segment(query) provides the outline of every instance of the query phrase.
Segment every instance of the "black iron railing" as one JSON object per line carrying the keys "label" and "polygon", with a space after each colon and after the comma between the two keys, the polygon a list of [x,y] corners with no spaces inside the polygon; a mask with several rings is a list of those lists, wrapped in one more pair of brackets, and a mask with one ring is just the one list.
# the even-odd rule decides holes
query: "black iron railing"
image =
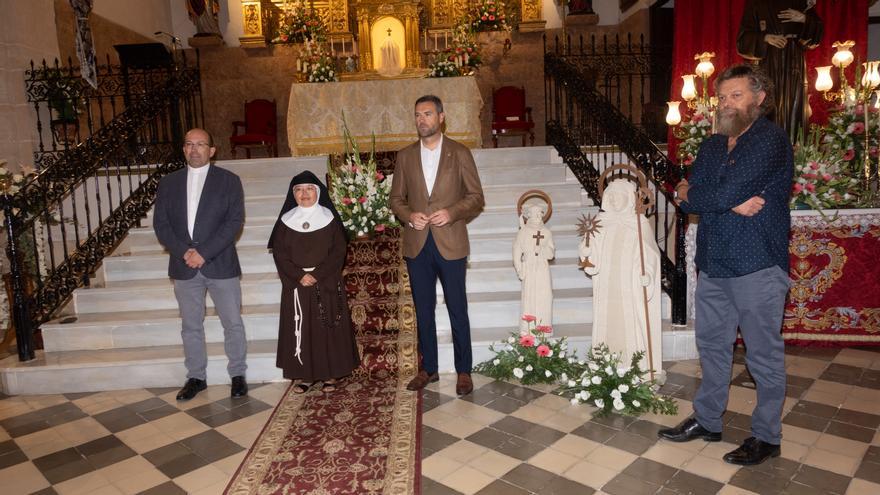
{"label": "black iron railing", "polygon": [[544,64],[545,76],[546,142],[554,147],[593,200],[598,204],[599,200],[597,180],[604,169],[620,161],[634,163],[650,179],[654,195],[654,209],[649,213],[653,218],[655,235],[662,255],[663,289],[672,297],[672,320],[674,324],[686,324],[686,274],[684,246],[684,228],[686,217],[674,203],[667,186],[678,178],[678,170],[652,140],[645,127],[634,122],[622,109],[609,99],[601,84],[578,56],[572,60],[568,55],[545,52]]}
{"label": "black iron railing", "polygon": [[[7,248],[13,287],[12,316],[21,360],[34,358],[33,332],[69,299],[75,289],[88,284],[90,276],[151,207],[160,178],[184,165],[182,147],[185,130],[201,125],[200,80],[198,63],[188,66],[185,58],[173,68],[141,72],[138,84],[127,83],[124,90],[115,85],[121,82],[113,68],[103,68],[99,73],[99,90],[91,92],[77,80],[78,72],[74,67],[53,68],[48,81],[45,64],[28,72],[28,93],[38,113],[45,110],[52,93],[60,86],[80,88],[77,98],[85,99],[86,116],[79,114],[79,134],[71,132],[61,149],[57,138],[42,142],[35,155],[40,168],[36,176],[13,195],[7,188],[0,196],[0,205],[4,210]],[[112,81],[101,81],[102,74]],[[60,108],[60,99],[52,107]],[[46,135],[41,127],[41,140]]]}

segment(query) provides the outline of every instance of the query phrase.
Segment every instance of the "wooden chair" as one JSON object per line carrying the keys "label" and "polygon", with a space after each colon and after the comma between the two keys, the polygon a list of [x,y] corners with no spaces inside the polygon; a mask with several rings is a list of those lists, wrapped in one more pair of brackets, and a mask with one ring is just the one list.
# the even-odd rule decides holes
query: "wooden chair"
{"label": "wooden chair", "polygon": [[[251,148],[265,147],[270,156],[278,157],[277,144],[277,113],[275,100],[256,99],[245,103],[245,121],[233,121],[233,134],[230,138],[231,147],[233,158],[236,158],[236,150],[240,147],[245,149],[247,158],[251,158]],[[240,128],[243,132],[239,133]]]}
{"label": "wooden chair", "polygon": [[492,136],[494,148],[498,148],[498,136],[522,136],[522,146],[526,146],[526,137],[528,134],[530,141],[530,146],[534,146],[534,125],[531,114],[531,108],[525,105],[525,92],[523,87],[505,86],[493,91],[493,103]]}

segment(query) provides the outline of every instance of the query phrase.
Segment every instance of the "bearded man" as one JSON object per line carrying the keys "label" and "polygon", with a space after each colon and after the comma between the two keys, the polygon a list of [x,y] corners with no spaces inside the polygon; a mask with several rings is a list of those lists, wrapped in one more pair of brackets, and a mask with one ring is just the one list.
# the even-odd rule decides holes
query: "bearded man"
{"label": "bearded man", "polygon": [[676,187],[677,198],[684,212],[700,215],[697,245],[696,264],[700,271],[696,291],[695,333],[702,371],[702,380],[693,403],[694,415],[676,427],[658,431],[660,437],[679,442],[694,440],[720,441],[722,437],[722,417],[727,404],[731,375],[732,357],[738,327],[745,341],[747,365],[756,383],[757,403],[752,415],[752,435],[740,447],[724,456],[726,463],[752,465],[780,455],[781,416],[786,384],[783,341],[780,333],[786,296],[790,285],[788,243],[790,220],[788,204],[793,172],[792,146],[785,131],[764,116],[773,106],[772,85],[764,73],[747,64],[727,68],[715,81],[718,106],[717,133],[705,141],[699,150],[690,181],[682,181]]}

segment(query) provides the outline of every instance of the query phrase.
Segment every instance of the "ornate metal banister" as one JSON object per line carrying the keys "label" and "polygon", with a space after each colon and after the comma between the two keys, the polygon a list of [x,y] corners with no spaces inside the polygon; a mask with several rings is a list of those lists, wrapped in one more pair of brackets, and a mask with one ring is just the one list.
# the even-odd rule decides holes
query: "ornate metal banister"
{"label": "ornate metal banister", "polygon": [[[13,195],[8,187],[0,197],[6,224],[7,250],[13,281],[12,319],[16,330],[20,360],[34,358],[33,332],[69,299],[75,289],[88,284],[90,276],[151,207],[159,181],[166,174],[183,166],[182,145],[184,131],[201,123],[200,78],[198,65],[188,67],[184,62],[176,67],[141,74],[150,84],[136,89],[113,107],[114,116],[99,128],[89,127],[89,138],[65,143],[65,149],[39,150],[34,154],[42,169]],[[28,89],[38,112],[50,91],[40,85],[59,85],[58,81],[48,82],[44,68],[29,74]],[[68,68],[50,72],[53,78],[73,77],[75,70]]]}
{"label": "ornate metal banister", "polygon": [[546,132],[548,144],[553,145],[592,199],[599,204],[597,180],[604,168],[613,164],[610,156],[601,167],[589,158],[611,154],[608,146],[612,146],[639,168],[652,182],[655,195],[654,228],[662,257],[663,289],[672,297],[672,320],[674,324],[686,324],[686,274],[684,244],[684,230],[686,217],[675,204],[667,186],[678,178],[678,170],[650,138],[643,128],[638,126],[604,95],[600,93],[595,75],[582,69],[565,54],[545,53],[544,61],[545,79]]}

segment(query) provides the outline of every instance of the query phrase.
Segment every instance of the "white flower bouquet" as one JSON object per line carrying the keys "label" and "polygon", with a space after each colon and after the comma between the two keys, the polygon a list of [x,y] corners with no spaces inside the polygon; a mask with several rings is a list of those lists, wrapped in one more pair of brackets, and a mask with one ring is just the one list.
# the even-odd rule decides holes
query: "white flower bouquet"
{"label": "white flower bouquet", "polygon": [[535,316],[526,314],[521,318],[529,324],[528,330],[522,333],[514,332],[497,350],[494,344],[490,345],[490,351],[495,352],[495,357],[474,367],[474,371],[499,380],[508,380],[515,379],[526,385],[537,383],[555,383],[568,380],[568,376],[576,372],[576,360],[573,354],[569,353],[566,338],[552,339],[547,336],[553,331],[550,325],[538,325]]}
{"label": "white flower bouquet", "polygon": [[427,76],[431,78],[448,77],[453,77],[460,76],[461,74],[460,70],[453,61],[442,59],[437,61],[429,66],[430,71]]}
{"label": "white flower bouquet", "polygon": [[356,141],[352,138],[346,124],[342,124],[346,143],[346,154],[344,163],[338,167],[330,167],[330,191],[331,199],[339,213],[345,228],[353,237],[364,237],[398,225],[389,205],[389,199],[392,180],[392,176],[387,177],[378,170],[375,158],[375,141],[373,143],[369,157],[366,161],[362,160]]}
{"label": "white flower bouquet", "polygon": [[568,380],[559,391],[560,395],[570,396],[572,404],[587,403],[600,409],[597,414],[604,415],[614,412],[627,415],[636,415],[647,412],[671,415],[677,414],[677,403],[670,397],[659,395],[657,391],[659,387],[654,381],[645,378],[646,372],[642,371],[638,364],[643,356],[643,352],[635,353],[627,367],[622,363],[620,353],[611,353],[605,344],[600,344],[589,351],[583,368],[579,375]]}

